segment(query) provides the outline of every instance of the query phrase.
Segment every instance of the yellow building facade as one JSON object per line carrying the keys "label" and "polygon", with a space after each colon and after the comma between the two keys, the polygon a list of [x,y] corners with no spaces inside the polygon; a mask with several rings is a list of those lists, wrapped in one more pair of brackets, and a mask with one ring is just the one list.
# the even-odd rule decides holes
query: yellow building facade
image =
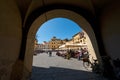
{"label": "yellow building facade", "polygon": [[56,39],[58,38],[54,37],[49,41],[48,46],[49,44],[49,49],[50,49],[54,50],[59,48],[59,46],[63,44],[63,41],[60,39]]}
{"label": "yellow building facade", "polygon": [[34,51],[37,47],[38,45],[38,41],[35,37],[34,44]]}
{"label": "yellow building facade", "polygon": [[72,39],[73,40],[73,44],[74,43],[86,44],[86,37],[84,32],[80,32],[76,34],[75,34]]}

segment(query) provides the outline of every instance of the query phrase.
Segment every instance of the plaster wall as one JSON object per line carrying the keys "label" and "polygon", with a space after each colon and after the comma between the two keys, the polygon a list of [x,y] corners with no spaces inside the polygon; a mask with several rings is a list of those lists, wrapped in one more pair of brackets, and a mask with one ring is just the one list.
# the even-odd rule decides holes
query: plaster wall
{"label": "plaster wall", "polygon": [[42,15],[33,22],[33,24],[32,24],[28,34],[27,41],[26,50],[24,64],[26,68],[27,68],[30,73],[32,68],[32,64],[34,49],[34,42],[37,30],[39,29],[37,28],[41,28],[40,27],[45,21],[45,15],[44,14]]}
{"label": "plaster wall", "polygon": [[4,0],[0,1],[0,47],[1,45],[0,52],[0,80],[9,80],[12,67],[12,66],[15,62],[18,57],[20,48],[21,38],[21,20],[20,16],[19,11],[14,1],[12,0],[11,1],[7,0]]}
{"label": "plaster wall", "polygon": [[90,54],[89,57],[90,60],[93,61],[92,58],[95,59],[97,59],[96,55],[98,54],[96,54],[94,49],[95,49],[92,44],[90,39],[87,33],[84,31],[86,38],[87,46],[89,54]]}
{"label": "plaster wall", "polygon": [[112,57],[110,58],[117,59],[115,58],[120,58],[120,47],[119,49],[120,45],[120,4],[119,6],[120,0],[119,2],[110,4],[110,5],[105,8],[102,13],[101,18],[101,30],[102,36],[104,43],[105,48],[108,55]]}

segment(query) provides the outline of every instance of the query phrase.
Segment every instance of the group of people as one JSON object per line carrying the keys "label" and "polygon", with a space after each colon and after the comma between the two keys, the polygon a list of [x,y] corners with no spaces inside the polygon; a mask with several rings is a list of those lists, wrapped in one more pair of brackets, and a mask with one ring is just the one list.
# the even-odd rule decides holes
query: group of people
{"label": "group of people", "polygon": [[89,56],[89,53],[87,49],[88,48],[81,48],[81,49],[76,51],[70,50],[68,50],[65,56],[65,58],[69,60],[71,57],[78,58],[76,59],[80,60],[84,58],[87,58],[88,60]]}
{"label": "group of people", "polygon": [[88,59],[89,57],[89,53],[87,49],[85,48],[81,48],[78,53],[78,60],[80,60],[84,58],[84,59]]}
{"label": "group of people", "polygon": [[[60,51],[62,50],[56,52],[56,55],[59,56],[64,57],[64,58],[69,60],[71,58],[78,58],[76,59],[80,60],[84,58],[89,58],[89,53],[87,49],[88,48],[81,48],[78,50],[74,50],[70,49],[68,50],[64,50]],[[49,53],[51,56],[50,52]]]}

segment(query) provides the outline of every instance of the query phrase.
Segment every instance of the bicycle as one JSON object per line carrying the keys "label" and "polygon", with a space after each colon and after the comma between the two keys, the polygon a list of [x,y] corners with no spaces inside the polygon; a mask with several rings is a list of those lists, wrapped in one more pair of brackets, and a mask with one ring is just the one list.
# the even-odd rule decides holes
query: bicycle
{"label": "bicycle", "polygon": [[97,79],[95,80],[104,80],[105,78],[103,75],[103,70],[100,66],[97,59],[93,59],[93,56],[92,58],[93,62],[90,61],[89,58],[85,58],[81,59],[83,60],[83,65],[85,68],[86,69],[92,71],[94,73],[95,73]]}
{"label": "bicycle", "polygon": [[93,59],[93,56],[92,58],[93,62],[90,61],[89,58],[85,58],[81,59],[83,60],[83,66],[88,70],[92,70],[92,72],[99,74],[101,74],[103,70],[101,68],[99,64],[97,59]]}
{"label": "bicycle", "polygon": [[83,60],[83,65],[85,68],[85,69],[89,70],[92,66],[92,64],[89,59],[90,58],[85,58],[81,59]]}

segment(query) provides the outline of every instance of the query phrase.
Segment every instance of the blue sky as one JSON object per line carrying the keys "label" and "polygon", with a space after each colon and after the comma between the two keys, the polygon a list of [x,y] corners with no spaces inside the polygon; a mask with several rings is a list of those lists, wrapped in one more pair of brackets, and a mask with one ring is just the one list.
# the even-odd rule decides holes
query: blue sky
{"label": "blue sky", "polygon": [[54,18],[50,20],[49,20],[43,24],[41,25],[36,34],[36,37],[38,41],[38,43],[42,43],[44,41],[48,41],[46,42],[50,41],[50,40],[54,35],[56,38],[63,39],[67,39],[65,38],[71,39],[73,35],[81,31],[81,30],[80,26],[73,21],[69,19],[65,18]]}

